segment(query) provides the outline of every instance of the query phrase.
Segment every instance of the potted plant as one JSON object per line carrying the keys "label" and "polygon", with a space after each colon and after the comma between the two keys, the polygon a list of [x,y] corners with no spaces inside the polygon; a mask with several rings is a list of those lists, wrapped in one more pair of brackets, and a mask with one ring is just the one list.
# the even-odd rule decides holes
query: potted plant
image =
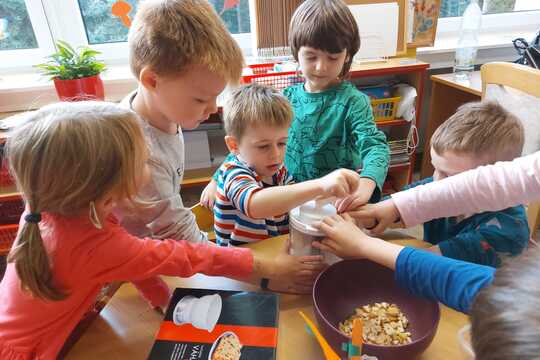
{"label": "potted plant", "polygon": [[97,60],[95,56],[101,53],[86,46],[80,47],[76,50],[67,43],[63,41],[56,41],[57,52],[49,56],[51,60],[42,64],[36,65],[43,73],[46,76],[50,76],[53,81],[60,100],[65,101],[98,100],[104,100],[104,86],[99,74],[105,70],[105,64]]}

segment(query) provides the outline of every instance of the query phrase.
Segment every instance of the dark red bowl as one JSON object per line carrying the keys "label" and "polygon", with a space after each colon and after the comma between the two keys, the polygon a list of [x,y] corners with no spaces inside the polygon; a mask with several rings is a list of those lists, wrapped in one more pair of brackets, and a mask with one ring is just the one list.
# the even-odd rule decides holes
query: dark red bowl
{"label": "dark red bowl", "polygon": [[313,289],[314,310],[320,330],[329,343],[340,357],[346,359],[347,355],[342,349],[342,344],[351,340],[339,331],[339,323],[353,314],[356,307],[377,302],[396,303],[411,323],[407,329],[411,334],[412,342],[406,345],[390,346],[363,344],[363,354],[375,356],[380,360],[393,359],[405,360],[413,359],[425,351],[432,341],[436,332],[440,317],[440,310],[437,302],[416,297],[396,284],[393,271],[375,263],[365,260],[346,260],[333,264],[318,276]]}

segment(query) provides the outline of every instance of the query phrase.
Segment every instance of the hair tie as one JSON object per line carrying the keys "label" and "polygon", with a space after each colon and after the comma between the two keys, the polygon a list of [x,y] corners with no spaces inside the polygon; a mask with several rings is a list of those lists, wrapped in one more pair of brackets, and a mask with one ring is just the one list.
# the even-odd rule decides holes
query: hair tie
{"label": "hair tie", "polygon": [[33,223],[38,224],[41,220],[41,214],[39,213],[30,213],[26,215],[25,214],[24,220],[28,223]]}

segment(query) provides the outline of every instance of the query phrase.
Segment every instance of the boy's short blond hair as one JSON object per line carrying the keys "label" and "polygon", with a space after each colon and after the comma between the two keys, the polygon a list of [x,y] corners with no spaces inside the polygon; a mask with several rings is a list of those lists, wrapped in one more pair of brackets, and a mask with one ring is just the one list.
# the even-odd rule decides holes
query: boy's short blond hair
{"label": "boy's short blond hair", "polygon": [[520,120],[515,116],[506,110],[498,103],[494,101],[468,103],[459,107],[455,114],[438,127],[431,139],[431,145],[437,154],[442,155],[447,151],[458,153],[470,154],[488,159],[488,163],[493,163],[499,161],[510,161],[521,155],[524,142],[524,131]]}
{"label": "boy's short blond hair", "polygon": [[130,55],[130,64],[133,74],[138,78],[143,67],[148,66],[159,75],[177,75],[182,73],[192,65],[205,65],[212,71],[223,77],[228,83],[237,83],[241,76],[243,64],[243,56],[241,50],[211,5],[205,0],[144,0],[138,5],[138,9],[129,32],[128,40]]}
{"label": "boy's short blond hair", "polygon": [[242,86],[232,91],[224,107],[223,112],[224,125],[227,135],[234,136],[239,142],[247,128],[253,126],[286,127],[290,126],[293,115],[292,109],[287,99],[275,89],[270,87],[253,83],[251,84]]}

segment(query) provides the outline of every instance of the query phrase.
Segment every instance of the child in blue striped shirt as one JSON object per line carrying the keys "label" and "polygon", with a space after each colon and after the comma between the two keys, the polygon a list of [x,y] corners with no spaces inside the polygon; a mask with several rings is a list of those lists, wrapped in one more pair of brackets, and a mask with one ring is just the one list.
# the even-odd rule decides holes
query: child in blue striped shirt
{"label": "child in blue striped shirt", "polygon": [[293,116],[289,101],[274,89],[256,84],[251,84],[234,90],[224,108],[225,141],[232,155],[218,170],[218,186],[214,208],[215,224],[215,231],[218,244],[223,246],[244,244],[280,235],[289,232],[287,211],[317,197],[344,197],[354,192],[358,186],[360,175],[352,170],[340,169],[318,179],[292,184],[292,180],[283,164],[289,128]]}

